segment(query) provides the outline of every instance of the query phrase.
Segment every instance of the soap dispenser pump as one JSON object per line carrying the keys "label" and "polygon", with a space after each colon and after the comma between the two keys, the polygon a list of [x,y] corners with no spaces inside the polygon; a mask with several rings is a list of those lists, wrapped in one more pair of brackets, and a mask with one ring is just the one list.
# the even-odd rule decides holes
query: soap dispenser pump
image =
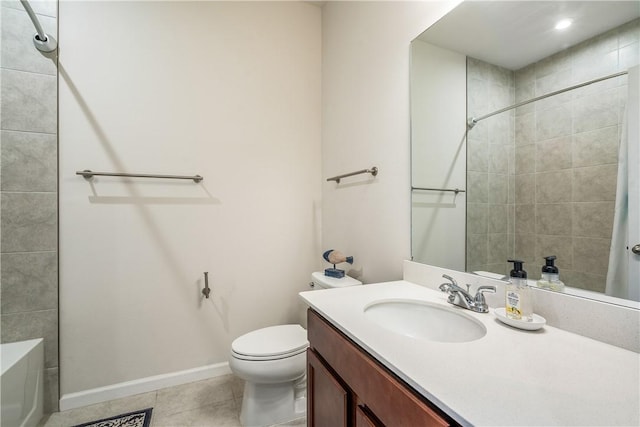
{"label": "soap dispenser pump", "polygon": [[509,282],[506,286],[505,301],[505,306],[506,316],[511,319],[529,322],[533,320],[533,315],[532,304],[529,287],[527,283],[527,274],[523,267],[524,262],[520,260],[507,260],[515,265],[511,271]]}
{"label": "soap dispenser pump", "polygon": [[542,271],[541,278],[537,283],[538,287],[552,290],[557,291],[562,291],[564,288],[564,284],[559,278],[559,269],[555,265],[556,256],[548,256],[544,258],[547,264],[542,267]]}

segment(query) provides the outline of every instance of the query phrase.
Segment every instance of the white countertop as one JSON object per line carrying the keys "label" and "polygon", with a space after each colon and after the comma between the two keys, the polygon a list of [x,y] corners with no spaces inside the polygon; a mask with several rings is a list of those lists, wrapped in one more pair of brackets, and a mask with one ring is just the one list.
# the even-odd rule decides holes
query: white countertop
{"label": "white countertop", "polygon": [[[452,306],[446,302],[446,294],[406,281],[391,282],[338,289],[309,291],[300,293],[303,300],[369,353],[462,425],[513,426],[591,426],[640,425],[640,354],[548,326],[538,331],[524,331],[501,324],[493,313],[476,313]],[[374,301],[397,298],[431,302],[462,310],[485,325],[487,333],[482,339],[464,343],[443,343],[408,337],[383,329],[364,316],[364,308]]]}

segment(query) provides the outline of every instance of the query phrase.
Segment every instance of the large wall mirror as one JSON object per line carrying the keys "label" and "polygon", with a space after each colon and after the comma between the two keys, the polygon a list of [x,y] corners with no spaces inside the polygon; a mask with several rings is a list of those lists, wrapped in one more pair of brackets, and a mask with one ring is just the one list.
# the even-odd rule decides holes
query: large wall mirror
{"label": "large wall mirror", "polygon": [[640,245],[640,204],[640,157],[638,153],[640,1],[464,1],[411,43],[412,213],[412,256],[414,261],[497,277],[508,276],[510,257],[523,260],[530,279],[538,279],[545,256],[554,255],[567,292],[614,302],[640,301]]}

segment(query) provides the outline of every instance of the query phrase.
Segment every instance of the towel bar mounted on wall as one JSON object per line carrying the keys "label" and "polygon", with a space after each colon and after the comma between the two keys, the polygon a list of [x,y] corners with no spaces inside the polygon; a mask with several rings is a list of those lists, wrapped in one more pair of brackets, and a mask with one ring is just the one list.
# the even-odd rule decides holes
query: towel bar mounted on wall
{"label": "towel bar mounted on wall", "polygon": [[332,177],[327,179],[327,181],[335,181],[339,184],[341,179],[343,178],[352,176],[360,174],[369,173],[375,177],[378,173],[378,168],[374,166],[370,169],[364,169],[350,173],[345,174]]}
{"label": "towel bar mounted on wall", "polygon": [[171,179],[185,179],[192,180],[196,183],[201,182],[204,178],[199,175],[190,176],[172,175],[144,174],[115,173],[105,172],[94,172],[90,170],[85,170],[81,171],[77,171],[75,175],[82,175],[86,179],[90,179],[94,176],[102,176],[125,177],[150,178]]}
{"label": "towel bar mounted on wall", "polygon": [[415,187],[411,186],[412,191],[418,190],[427,191],[432,191],[449,192],[453,192],[457,195],[459,193],[464,193],[467,191],[456,188],[454,189],[433,188],[418,187]]}

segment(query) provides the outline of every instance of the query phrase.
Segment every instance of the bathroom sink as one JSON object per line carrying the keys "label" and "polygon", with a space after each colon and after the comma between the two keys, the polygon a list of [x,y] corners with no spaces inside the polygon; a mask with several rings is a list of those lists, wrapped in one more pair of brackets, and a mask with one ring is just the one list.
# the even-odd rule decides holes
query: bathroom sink
{"label": "bathroom sink", "polygon": [[385,300],[371,303],[365,307],[364,312],[366,318],[381,327],[395,333],[413,338],[441,342],[447,342],[451,343],[472,341],[482,338],[487,332],[486,327],[479,321],[457,309],[421,301],[411,300]]}

